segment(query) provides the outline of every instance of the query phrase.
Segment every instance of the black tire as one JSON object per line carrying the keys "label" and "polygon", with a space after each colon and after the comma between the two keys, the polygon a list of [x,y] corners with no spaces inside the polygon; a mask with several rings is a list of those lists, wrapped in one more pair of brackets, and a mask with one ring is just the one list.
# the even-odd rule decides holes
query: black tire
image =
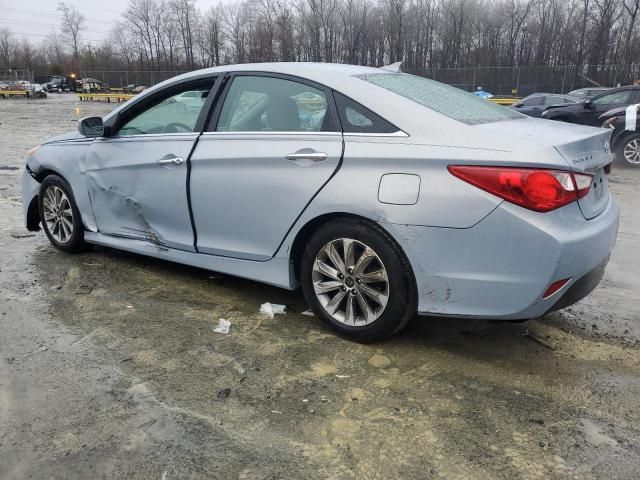
{"label": "black tire", "polygon": [[[403,329],[411,318],[415,316],[417,309],[417,295],[414,275],[406,257],[398,245],[386,231],[374,223],[358,219],[342,219],[332,221],[324,225],[313,234],[307,244],[301,260],[301,283],[304,296],[313,312],[329,327],[343,336],[355,341],[366,343],[386,339]],[[388,299],[385,307],[381,309],[378,317],[369,324],[356,326],[348,325],[337,320],[323,307],[314,289],[313,278],[313,270],[317,255],[330,242],[344,238],[355,240],[372,249],[382,262],[388,281]]]}
{"label": "black tire", "polygon": [[[71,253],[77,253],[85,250],[87,245],[84,241],[84,227],[82,223],[80,213],[78,209],[70,186],[64,179],[57,175],[53,174],[46,177],[41,184],[38,199],[38,207],[41,225],[50,242],[58,249],[64,252]],[[64,241],[55,238],[54,233],[50,230],[50,226],[45,219],[44,199],[47,189],[58,188],[65,194],[72,212],[71,225],[72,223],[72,230],[68,238],[63,239]]]}
{"label": "black tire", "polygon": [[628,135],[623,138],[616,141],[615,153],[615,157],[617,161],[631,167],[640,167],[640,163],[634,163],[630,162],[625,158],[624,151],[625,147],[629,144],[634,141],[640,144],[640,133],[634,133],[629,135]]}

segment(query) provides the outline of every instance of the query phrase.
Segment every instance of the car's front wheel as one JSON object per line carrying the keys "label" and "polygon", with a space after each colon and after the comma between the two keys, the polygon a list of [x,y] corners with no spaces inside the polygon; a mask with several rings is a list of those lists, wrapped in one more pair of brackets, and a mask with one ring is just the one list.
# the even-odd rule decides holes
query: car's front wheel
{"label": "car's front wheel", "polygon": [[310,239],[303,255],[301,266],[301,282],[304,295],[314,313],[332,329],[355,341],[369,342],[387,338],[401,330],[415,313],[417,306],[415,282],[412,271],[401,249],[385,230],[375,224],[355,219],[345,219],[330,222],[317,231]]}
{"label": "car's front wheel", "polygon": [[39,213],[42,226],[49,240],[57,249],[70,253],[75,253],[83,250],[85,246],[84,237],[84,230],[79,211],[77,207],[69,185],[65,180],[56,175],[48,175],[41,184],[38,200]]}

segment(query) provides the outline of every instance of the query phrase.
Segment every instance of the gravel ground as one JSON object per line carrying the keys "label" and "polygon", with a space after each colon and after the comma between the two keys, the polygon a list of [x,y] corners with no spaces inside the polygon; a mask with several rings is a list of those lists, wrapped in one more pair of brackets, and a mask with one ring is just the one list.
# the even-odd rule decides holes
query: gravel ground
{"label": "gravel ground", "polygon": [[[21,227],[19,176],[25,152],[48,136],[73,129],[77,117],[105,114],[114,104],[79,103],[74,95],[65,94],[38,101],[0,100],[0,199],[4,212],[0,224],[0,479],[296,479],[301,478],[388,479],[638,478],[640,463],[640,260],[639,169],[615,168],[610,183],[622,213],[618,243],[602,283],[592,295],[569,309],[521,324],[432,318],[415,319],[405,332],[388,342],[364,346],[336,338],[313,318],[299,314],[307,308],[301,295],[244,280],[101,248],[74,257],[51,249],[43,233],[31,234]],[[257,314],[264,301],[288,304],[288,314],[271,320]],[[229,336],[212,332],[220,316],[232,322]]]}

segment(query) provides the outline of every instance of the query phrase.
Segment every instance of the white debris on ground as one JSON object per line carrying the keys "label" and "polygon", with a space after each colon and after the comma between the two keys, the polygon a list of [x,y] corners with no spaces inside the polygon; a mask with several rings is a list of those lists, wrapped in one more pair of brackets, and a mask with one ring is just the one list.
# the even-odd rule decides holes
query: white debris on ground
{"label": "white debris on ground", "polygon": [[274,304],[267,302],[262,304],[260,308],[260,313],[267,315],[272,320],[276,314],[286,314],[286,305]]}
{"label": "white debris on ground", "polygon": [[223,334],[228,334],[231,324],[232,323],[223,318],[218,319],[218,325],[214,328],[214,332],[215,332]]}

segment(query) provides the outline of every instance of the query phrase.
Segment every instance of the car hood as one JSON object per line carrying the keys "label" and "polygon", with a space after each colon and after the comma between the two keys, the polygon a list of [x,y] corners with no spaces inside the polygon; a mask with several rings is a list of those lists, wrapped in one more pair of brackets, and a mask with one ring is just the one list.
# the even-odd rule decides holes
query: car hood
{"label": "car hood", "polygon": [[87,138],[82,135],[77,131],[74,132],[72,131],[49,138],[43,142],[43,145],[47,144],[64,142],[71,141],[76,141],[87,140]]}
{"label": "car hood", "polygon": [[580,105],[580,103],[572,103],[568,104],[561,104],[551,105],[545,108],[545,109],[543,113],[544,116],[544,112],[547,112],[551,110],[569,109],[577,107],[576,106],[576,105]]}
{"label": "car hood", "polygon": [[609,142],[612,130],[533,118],[526,118],[519,120],[481,124],[473,127],[511,150],[512,154],[516,154],[526,163],[535,163],[536,156],[539,163],[553,163],[553,159],[558,157],[553,153],[558,152],[567,164],[562,167],[570,166],[573,171],[593,171],[611,162],[612,158]]}

